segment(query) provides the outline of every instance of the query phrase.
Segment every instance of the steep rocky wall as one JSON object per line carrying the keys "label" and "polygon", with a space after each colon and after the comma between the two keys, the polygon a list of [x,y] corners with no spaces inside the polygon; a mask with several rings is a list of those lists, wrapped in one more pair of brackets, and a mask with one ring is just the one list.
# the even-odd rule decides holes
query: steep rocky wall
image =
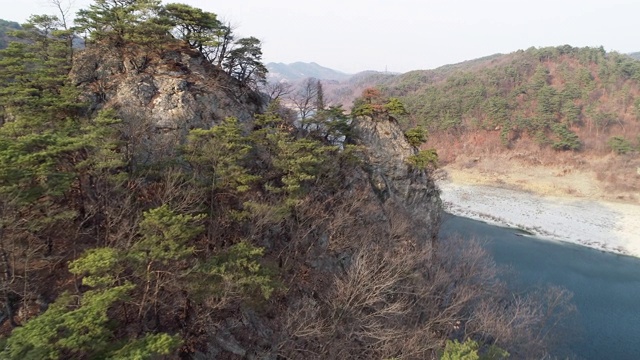
{"label": "steep rocky wall", "polygon": [[104,48],[83,50],[76,55],[71,75],[76,84],[81,88],[92,109],[114,108],[122,120],[127,134],[134,143],[141,158],[170,154],[192,128],[209,128],[228,117],[236,117],[242,122],[248,123],[253,114],[261,110],[262,99],[257,93],[241,85],[221,70],[214,67],[198,52],[176,45],[175,49],[157,53],[112,49],[105,52]]}
{"label": "steep rocky wall", "polygon": [[352,126],[355,134],[355,143],[364,147],[365,169],[369,175],[372,186],[387,206],[400,206],[410,214],[423,228],[422,235],[429,238],[436,237],[442,208],[439,192],[431,176],[424,171],[412,169],[407,163],[407,159],[411,156],[417,154],[417,149],[409,144],[395,119],[391,118],[382,119],[367,117],[359,117],[353,120]]}

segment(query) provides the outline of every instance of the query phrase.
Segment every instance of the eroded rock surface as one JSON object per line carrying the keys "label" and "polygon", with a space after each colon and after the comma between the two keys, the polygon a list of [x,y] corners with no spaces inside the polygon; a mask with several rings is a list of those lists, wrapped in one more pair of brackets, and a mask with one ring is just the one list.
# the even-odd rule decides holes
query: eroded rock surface
{"label": "eroded rock surface", "polygon": [[381,119],[375,119],[368,117],[355,118],[352,124],[354,130],[356,144],[364,146],[365,169],[369,174],[371,183],[384,202],[392,206],[400,206],[409,212],[415,220],[421,222],[425,229],[423,235],[431,237],[436,235],[442,207],[438,190],[431,176],[424,171],[411,168],[406,160],[417,153],[417,149],[410,145],[401,129],[393,118]]}
{"label": "eroded rock surface", "polygon": [[122,119],[129,136],[139,145],[138,152],[144,157],[151,158],[169,154],[193,128],[210,128],[228,117],[235,117],[246,124],[261,108],[262,100],[257,93],[243,86],[224,72],[211,64],[199,53],[183,47],[159,54],[137,53],[114,49],[107,53],[90,50],[79,52],[76,56],[71,76],[82,90],[94,111],[104,108],[116,109],[118,116]]}

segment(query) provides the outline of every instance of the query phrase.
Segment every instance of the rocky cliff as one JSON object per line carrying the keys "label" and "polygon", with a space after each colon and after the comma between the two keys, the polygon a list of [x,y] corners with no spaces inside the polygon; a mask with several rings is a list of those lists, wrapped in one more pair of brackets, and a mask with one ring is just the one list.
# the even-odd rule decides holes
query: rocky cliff
{"label": "rocky cliff", "polygon": [[263,102],[259,94],[241,85],[234,79],[208,62],[202,54],[187,47],[174,44],[174,49],[165,49],[160,52],[126,51],[122,49],[89,48],[75,55],[71,78],[82,90],[93,111],[108,108],[115,109],[129,136],[139,147],[136,151],[142,158],[167,155],[183,140],[189,130],[196,128],[210,128],[228,117],[235,117],[246,123],[260,110]]}
{"label": "rocky cliff", "polygon": [[353,120],[352,126],[355,134],[355,143],[364,147],[364,167],[370,177],[371,184],[383,201],[406,209],[413,219],[422,223],[424,237],[429,238],[436,236],[442,206],[437,188],[431,176],[425,171],[413,169],[408,165],[408,158],[417,154],[418,150],[409,144],[397,122],[391,117],[384,119],[375,119],[368,117],[359,117]]}
{"label": "rocky cliff", "polygon": [[[189,48],[180,48],[156,54],[138,53],[128,53],[121,50],[113,50],[106,52],[101,48],[82,51],[76,55],[71,76],[95,111],[105,108],[114,108],[124,123],[129,135],[139,146],[138,152],[142,158],[152,155],[165,156],[171,153],[184,139],[189,130],[196,128],[210,128],[228,117],[237,117],[249,130],[254,115],[264,109],[264,99],[257,93],[241,86],[237,81],[212,65],[199,53]],[[412,170],[407,164],[407,158],[416,154],[416,150],[406,140],[402,131],[393,118],[383,120],[363,117],[353,120],[354,142],[364,148],[364,168],[368,174],[369,180],[382,202],[405,208],[412,216],[424,222],[425,229],[432,229],[438,223],[441,206],[437,190],[430,176],[424,172]],[[426,237],[434,237],[437,230],[424,232]]]}

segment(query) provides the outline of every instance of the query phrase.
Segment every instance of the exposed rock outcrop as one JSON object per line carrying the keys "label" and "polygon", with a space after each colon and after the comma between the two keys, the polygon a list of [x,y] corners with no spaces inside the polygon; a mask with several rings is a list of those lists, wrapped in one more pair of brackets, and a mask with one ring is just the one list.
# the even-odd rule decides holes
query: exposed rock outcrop
{"label": "exposed rock outcrop", "polygon": [[354,142],[364,147],[365,169],[370,177],[371,184],[384,202],[394,206],[400,206],[407,211],[415,221],[421,222],[424,228],[422,236],[432,238],[436,236],[442,208],[439,192],[431,176],[424,171],[413,169],[407,162],[409,157],[417,154],[418,150],[407,142],[404,134],[395,120],[391,116],[387,119],[374,119],[370,117],[357,117],[352,124],[355,135]]}
{"label": "exposed rock outcrop", "polygon": [[118,116],[122,119],[129,136],[138,144],[137,154],[142,157],[157,157],[171,152],[192,128],[209,128],[228,117],[235,117],[246,123],[261,109],[263,102],[259,94],[245,87],[206,60],[202,54],[186,47],[175,45],[175,49],[154,53],[114,49],[105,53],[102,47],[83,50],[76,55],[71,77],[82,90],[94,111],[104,108],[117,109]]}

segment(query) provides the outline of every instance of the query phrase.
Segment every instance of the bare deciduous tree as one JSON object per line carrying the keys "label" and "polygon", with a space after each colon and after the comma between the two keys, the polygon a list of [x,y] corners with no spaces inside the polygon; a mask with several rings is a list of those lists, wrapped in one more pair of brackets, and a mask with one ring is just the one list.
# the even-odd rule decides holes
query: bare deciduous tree
{"label": "bare deciduous tree", "polygon": [[261,90],[268,95],[271,102],[276,102],[289,95],[293,92],[293,87],[290,83],[284,82],[268,82],[264,84]]}
{"label": "bare deciduous tree", "polygon": [[[291,279],[292,286],[303,284],[314,291],[306,293],[289,306],[289,313],[282,323],[286,336],[279,344],[279,352],[288,358],[433,358],[447,339],[474,339],[484,344],[503,347],[523,358],[536,358],[545,354],[549,344],[549,333],[565,315],[573,310],[568,301],[570,294],[565,290],[554,288],[537,293],[513,294],[498,277],[501,271],[478,242],[459,238],[441,239],[438,248],[432,248],[430,242],[421,240],[409,216],[399,208],[389,207],[384,214],[374,204],[376,200],[366,192],[352,192],[347,190],[336,198],[315,199],[297,209],[299,225],[298,237],[283,250],[283,257],[307,257],[306,262],[317,270],[308,269]],[[329,259],[314,247],[321,247],[337,258]]]}
{"label": "bare deciduous tree", "polygon": [[308,78],[303,83],[301,87],[291,98],[291,100],[295,107],[299,111],[300,120],[304,121],[306,119],[317,111],[316,107],[318,95],[318,86],[319,80],[312,78]]}

